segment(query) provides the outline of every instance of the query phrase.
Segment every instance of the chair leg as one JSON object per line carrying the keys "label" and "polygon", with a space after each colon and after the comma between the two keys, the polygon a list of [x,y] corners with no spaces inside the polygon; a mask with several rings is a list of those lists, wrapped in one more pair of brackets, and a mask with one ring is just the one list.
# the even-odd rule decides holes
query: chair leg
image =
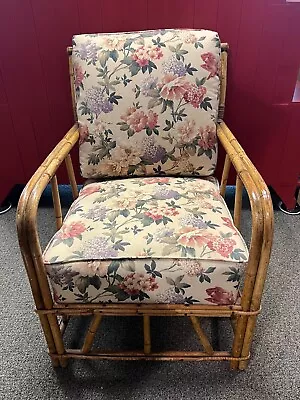
{"label": "chair leg", "polygon": [[51,356],[56,353],[56,348],[54,340],[51,329],[49,323],[49,322],[46,316],[40,313],[39,317],[41,325],[45,338],[53,367],[59,367],[60,363],[58,359]]}
{"label": "chair leg", "polygon": [[[244,340],[244,342],[241,355],[242,357],[246,357],[249,355],[253,338],[254,333],[257,319],[256,315],[249,317],[246,329]],[[244,370],[248,367],[249,360],[244,360],[246,361],[240,361],[238,366],[239,370]]]}
{"label": "chair leg", "polygon": [[[56,349],[56,353],[59,355],[63,355],[65,352],[65,350],[62,336],[58,322],[57,318],[54,314],[49,314],[47,318],[48,318],[49,323],[53,337]],[[67,366],[68,360],[66,359],[60,359],[60,366],[63,368]]]}
{"label": "chair leg", "polygon": [[[245,336],[245,333],[248,317],[243,315],[243,316],[239,315],[236,319],[234,336],[232,350],[232,356],[235,357],[240,357],[241,355],[243,345]],[[230,368],[234,370],[238,369],[239,365],[239,361],[238,360],[234,360],[230,362]]]}
{"label": "chair leg", "polygon": [[51,355],[50,354],[51,361],[53,368],[57,368],[61,366],[60,362],[58,358],[54,357]]}
{"label": "chair leg", "polygon": [[236,326],[236,318],[237,320],[236,315],[235,317],[234,315],[230,317],[230,320],[233,332],[235,332]]}
{"label": "chair leg", "polygon": [[195,316],[191,316],[190,318],[194,328],[201,343],[206,353],[211,356],[213,355],[214,351],[206,335],[201,327],[200,323],[197,317]]}
{"label": "chair leg", "polygon": [[97,330],[102,320],[102,315],[98,314],[95,314],[93,317],[87,332],[85,338],[82,348],[82,352],[85,354],[87,354],[91,349]]}
{"label": "chair leg", "polygon": [[146,315],[144,315],[143,318],[143,322],[144,340],[144,352],[145,354],[149,354],[151,351],[151,342],[150,323],[150,316]]}

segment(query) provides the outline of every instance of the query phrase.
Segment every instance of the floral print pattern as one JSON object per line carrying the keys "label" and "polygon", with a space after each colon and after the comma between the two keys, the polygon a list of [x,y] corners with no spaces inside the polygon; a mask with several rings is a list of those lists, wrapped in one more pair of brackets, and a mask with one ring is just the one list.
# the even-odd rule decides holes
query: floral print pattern
{"label": "floral print pattern", "polygon": [[76,93],[77,113],[80,126],[80,162],[82,175],[87,178],[92,178],[135,175],[179,175],[208,176],[214,173],[217,157],[216,123],[218,108],[219,84],[220,41],[217,33],[204,30],[175,30],[174,29],[126,33],[76,35],[73,39],[74,84]]}
{"label": "floral print pattern", "polygon": [[232,304],[237,300],[241,270],[248,259],[247,248],[237,229],[233,225],[231,217],[217,186],[212,178],[206,179],[187,177],[144,177],[90,183],[81,190],[78,199],[74,201],[65,219],[62,228],[53,236],[44,253],[44,261],[57,301],[76,302],[129,301],[184,303],[217,304]]}
{"label": "floral print pattern", "polygon": [[95,261],[82,261],[51,264],[45,266],[52,285],[55,301],[59,303],[135,302],[152,303],[168,303],[227,305],[235,304],[239,297],[239,287],[241,274],[244,268],[243,262],[237,264],[219,261],[212,262],[207,260],[200,261],[176,259],[129,259],[125,260]]}

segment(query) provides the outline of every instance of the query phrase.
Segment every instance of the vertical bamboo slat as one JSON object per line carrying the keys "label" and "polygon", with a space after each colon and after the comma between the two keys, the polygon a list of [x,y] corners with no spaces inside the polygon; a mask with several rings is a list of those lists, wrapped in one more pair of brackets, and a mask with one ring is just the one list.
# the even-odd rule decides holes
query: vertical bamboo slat
{"label": "vertical bamboo slat", "polygon": [[239,176],[237,174],[236,181],[235,197],[234,210],[234,223],[236,227],[240,230],[241,218],[242,204],[243,184]]}
{"label": "vertical bamboo slat", "polygon": [[151,342],[150,323],[150,316],[148,315],[144,315],[143,318],[143,322],[144,340],[144,352],[145,354],[149,354],[151,351]]}
{"label": "vertical bamboo slat", "polygon": [[73,166],[72,160],[70,154],[68,154],[65,160],[65,162],[69,179],[71,187],[73,199],[75,200],[78,196],[78,189],[77,185],[74,171]]}
{"label": "vertical bamboo slat", "polygon": [[226,95],[227,81],[227,61],[228,55],[229,45],[225,43],[221,43],[221,53],[220,74],[220,93],[219,106],[218,119],[221,120],[224,118],[225,106]]}
{"label": "vertical bamboo slat", "polygon": [[61,228],[62,224],[62,212],[60,198],[59,192],[57,178],[55,174],[51,180],[51,185],[52,195],[54,207],[56,222],[56,226],[58,231]]}
{"label": "vertical bamboo slat", "polygon": [[72,102],[72,106],[74,121],[75,123],[77,120],[77,115],[75,97],[74,78],[74,74],[72,58],[72,47],[68,47],[67,50],[68,55],[69,71],[70,85]]}
{"label": "vertical bamboo slat", "polygon": [[231,165],[231,161],[229,156],[227,153],[226,155],[223,170],[222,175],[220,189],[220,193],[223,198],[224,198],[226,190],[226,187],[230,170]]}

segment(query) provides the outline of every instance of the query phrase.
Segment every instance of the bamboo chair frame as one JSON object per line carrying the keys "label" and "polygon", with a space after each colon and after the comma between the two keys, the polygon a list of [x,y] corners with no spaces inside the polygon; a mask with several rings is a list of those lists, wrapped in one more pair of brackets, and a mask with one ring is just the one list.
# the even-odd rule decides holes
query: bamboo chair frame
{"label": "bamboo chair frame", "polygon": [[[160,304],[58,304],[54,302],[43,262],[37,227],[37,214],[40,198],[47,185],[51,183],[57,230],[62,226],[62,214],[56,172],[61,165],[65,163],[74,199],[79,195],[70,154],[79,139],[78,123],[74,125],[52,151],[29,181],[21,195],[17,211],[17,228],[20,248],[32,291],[38,316],[40,320],[53,366],[66,367],[69,358],[89,359],[154,360],[219,361],[228,360],[232,369],[246,369],[250,355],[250,349],[257,317],[260,311],[260,306],[271,250],[273,235],[273,209],[269,191],[265,183],[223,120],[226,93],[228,44],[222,44],[220,77],[221,77],[219,116],[217,131],[218,138],[226,153],[220,188],[221,195],[224,196],[229,172],[232,164],[236,172],[236,188],[234,214],[234,223],[240,228],[243,187],[247,191],[251,206],[252,226],[249,262],[246,269],[244,286],[241,295],[241,304],[232,306]],[[104,351],[92,348],[95,335],[103,317],[112,315],[125,316],[143,316],[144,346],[143,350],[118,352]],[[152,352],[151,347],[150,316],[188,316],[202,346],[204,351],[174,351]],[[233,342],[231,351],[215,351],[200,324],[199,317],[230,318],[233,330]],[[70,317],[92,316],[92,320],[87,332],[81,349],[66,349],[63,340],[63,334]],[[75,95],[73,83],[72,48],[68,48],[71,89],[74,117],[76,121]]]}

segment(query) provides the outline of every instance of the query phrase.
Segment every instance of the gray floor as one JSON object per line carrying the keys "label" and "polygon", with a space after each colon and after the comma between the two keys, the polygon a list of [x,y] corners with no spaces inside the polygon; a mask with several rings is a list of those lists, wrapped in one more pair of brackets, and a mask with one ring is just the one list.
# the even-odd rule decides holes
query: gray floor
{"label": "gray floor", "polygon": [[[0,296],[1,300],[0,319],[0,399],[7,399],[156,399],[252,399],[300,399],[300,321],[299,304],[300,248],[300,216],[288,216],[279,212],[275,212],[275,241],[263,303],[263,311],[259,319],[252,353],[253,357],[246,372],[235,372],[228,370],[228,363],[188,363],[146,362],[72,361],[66,370],[53,370],[47,355],[43,338],[36,315],[32,312],[33,302],[18,247],[15,229],[15,215],[13,211],[0,217]],[[157,317],[153,322],[152,333],[159,348],[197,348],[193,331],[190,328],[189,321],[183,318],[174,318],[169,322]],[[121,320],[113,318],[105,321],[98,339],[112,347],[122,344],[129,348],[140,344],[139,334],[141,330],[140,320],[135,318]],[[40,213],[41,239],[45,244],[54,227],[50,222],[53,212],[48,208],[43,208]],[[77,333],[85,327],[87,321],[80,321],[68,327],[67,340],[77,346]],[[229,331],[224,322],[220,322],[221,340],[225,345],[229,338]],[[244,211],[243,220],[247,237],[249,234],[249,211]]]}

